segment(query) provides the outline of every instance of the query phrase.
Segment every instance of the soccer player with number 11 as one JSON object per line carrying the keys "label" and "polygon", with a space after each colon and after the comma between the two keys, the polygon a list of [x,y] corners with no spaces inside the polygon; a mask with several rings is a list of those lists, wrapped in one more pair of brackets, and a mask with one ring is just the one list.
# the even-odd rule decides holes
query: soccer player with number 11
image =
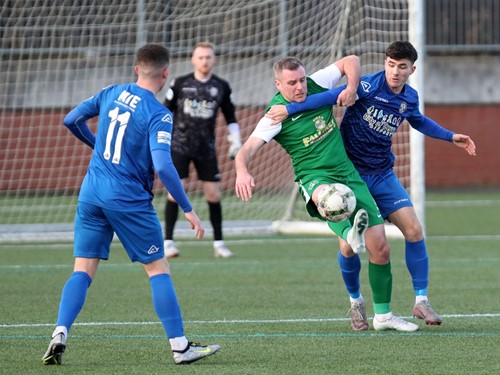
{"label": "soccer player with number 11", "polygon": [[[203,226],[186,195],[171,159],[170,148],[172,128],[172,113],[159,102],[155,97],[167,81],[169,70],[169,51],[159,44],[147,44],[137,51],[135,71],[138,77],[135,83],[108,86],[92,97],[82,102],[65,117],[64,123],[75,136],[93,150],[88,170],[81,187],[75,220],[74,249],[74,270],[63,288],[56,325],[47,350],[42,359],[43,365],[61,365],[69,331],[84,305],[88,290],[93,280],[100,262],[109,258],[111,242],[115,233],[120,240],[131,261],[141,263],[149,279],[153,305],[171,346],[174,362],[178,364],[186,364],[214,354],[219,349],[219,345],[202,346],[188,341],[185,336],[182,315],[170,273],[170,268],[164,254],[162,228],[152,202],[155,171],[182,208],[197,238],[202,239],[204,232]],[[99,116],[97,135],[91,133],[86,120]],[[131,296],[131,306],[135,302]]]}

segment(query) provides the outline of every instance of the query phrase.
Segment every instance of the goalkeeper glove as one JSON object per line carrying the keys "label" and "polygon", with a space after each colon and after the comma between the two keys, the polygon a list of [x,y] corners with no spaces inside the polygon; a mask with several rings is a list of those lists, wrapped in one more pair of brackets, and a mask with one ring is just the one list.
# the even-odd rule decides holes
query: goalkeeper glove
{"label": "goalkeeper glove", "polygon": [[242,145],[241,140],[241,135],[239,125],[238,123],[231,123],[229,124],[228,125],[228,132],[229,134],[227,138],[230,143],[229,151],[228,153],[228,157],[232,160],[234,160],[236,156]]}
{"label": "goalkeeper glove", "polygon": [[241,142],[241,138],[238,136],[232,135],[228,135],[227,139],[230,143],[229,149],[228,156],[231,160],[235,160],[236,155],[241,148],[242,144]]}

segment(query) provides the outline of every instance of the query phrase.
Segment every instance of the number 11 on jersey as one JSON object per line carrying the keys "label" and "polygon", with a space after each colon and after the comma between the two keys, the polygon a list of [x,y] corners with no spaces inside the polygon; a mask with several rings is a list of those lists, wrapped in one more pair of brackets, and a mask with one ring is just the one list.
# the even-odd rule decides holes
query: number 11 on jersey
{"label": "number 11 on jersey", "polygon": [[103,155],[106,160],[109,160],[111,156],[111,143],[112,143],[116,125],[119,121],[119,126],[118,130],[114,144],[114,151],[112,159],[112,163],[119,164],[121,156],[121,151],[123,139],[125,132],[130,116],[130,112],[126,112],[119,114],[119,108],[117,107],[107,113],[111,121],[108,130],[106,138],[106,143],[105,150]]}

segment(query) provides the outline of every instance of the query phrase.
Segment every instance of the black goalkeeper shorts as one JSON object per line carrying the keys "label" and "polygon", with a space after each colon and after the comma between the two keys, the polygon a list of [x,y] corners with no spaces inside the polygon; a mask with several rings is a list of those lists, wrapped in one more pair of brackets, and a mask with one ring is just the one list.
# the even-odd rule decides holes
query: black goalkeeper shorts
{"label": "black goalkeeper shorts", "polygon": [[215,155],[208,157],[206,156],[202,158],[194,158],[188,155],[177,153],[172,150],[172,159],[180,178],[183,179],[189,177],[189,167],[191,162],[193,162],[195,168],[198,176],[198,179],[202,181],[219,182],[221,178],[219,169],[217,159]]}

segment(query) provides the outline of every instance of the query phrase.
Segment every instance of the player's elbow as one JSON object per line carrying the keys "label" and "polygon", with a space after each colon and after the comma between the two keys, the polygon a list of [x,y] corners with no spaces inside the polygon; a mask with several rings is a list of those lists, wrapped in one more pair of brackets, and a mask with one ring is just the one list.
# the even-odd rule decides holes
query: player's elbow
{"label": "player's elbow", "polygon": [[335,62],[335,64],[343,76],[347,73],[355,73],[359,74],[360,68],[360,60],[358,56],[354,55],[348,55]]}
{"label": "player's elbow", "polygon": [[360,66],[360,58],[356,55],[348,55],[342,58],[344,65],[347,64],[351,66]]}
{"label": "player's elbow", "polygon": [[66,128],[70,129],[70,130],[75,128],[76,124],[75,124],[73,116],[69,116],[71,115],[69,114],[65,116],[63,120],[63,124]]}
{"label": "player's elbow", "polygon": [[350,67],[348,69],[351,73],[356,72],[359,74],[360,68],[361,66],[359,57],[355,55],[349,55],[345,57],[345,63],[344,70],[346,70],[346,67]]}
{"label": "player's elbow", "polygon": [[360,59],[359,56],[355,55],[349,55],[345,56],[345,58],[348,62],[349,61],[355,63],[360,63]]}
{"label": "player's elbow", "polygon": [[164,165],[155,166],[155,171],[160,179],[163,181],[169,179],[170,175],[169,177],[168,168]]}
{"label": "player's elbow", "polygon": [[255,143],[252,136],[252,138],[246,141],[236,155],[235,160],[235,166],[236,170],[246,170],[253,156],[257,151],[259,147],[255,145]]}

